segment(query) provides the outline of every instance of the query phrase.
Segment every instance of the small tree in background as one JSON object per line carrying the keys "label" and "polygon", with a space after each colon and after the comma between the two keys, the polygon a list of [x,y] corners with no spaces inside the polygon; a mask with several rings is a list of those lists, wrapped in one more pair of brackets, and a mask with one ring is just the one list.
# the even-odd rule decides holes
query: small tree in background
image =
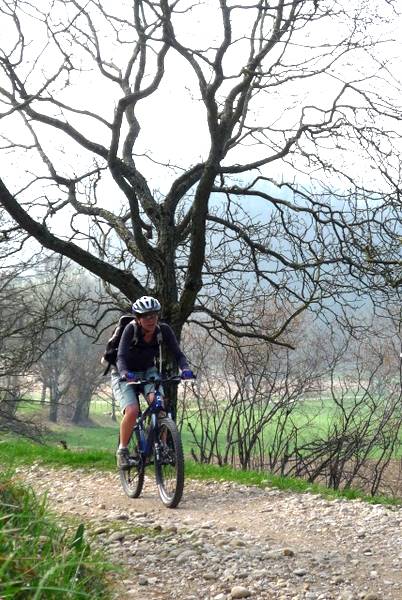
{"label": "small tree in background", "polygon": [[105,334],[94,327],[93,322],[98,320],[98,316],[103,310],[103,298],[93,286],[93,282],[70,264],[68,270],[68,276],[54,292],[51,303],[53,307],[59,306],[54,318],[47,321],[47,332],[42,337],[40,345],[40,356],[34,366],[34,377],[41,385],[42,389],[48,390],[49,402],[49,420],[56,423],[59,416],[76,424],[88,424],[90,403],[93,395],[104,381],[102,377],[103,369],[100,363],[100,358],[105,345],[103,341]]}
{"label": "small tree in background", "polygon": [[[0,245],[0,252],[4,250],[3,259],[5,265],[0,273],[0,405],[1,423],[2,429],[15,431],[19,433],[29,434],[33,429],[33,423],[26,423],[21,415],[17,415],[17,411],[23,401],[32,397],[33,383],[31,369],[41,355],[41,342],[47,334],[50,321],[61,308],[60,306],[50,308],[53,287],[49,285],[49,276],[43,276],[50,264],[49,259],[42,255],[34,255],[25,263],[13,264],[13,250],[7,243],[7,247]],[[51,264],[55,268],[52,273],[53,285],[59,285],[63,276],[62,262],[58,259]]]}
{"label": "small tree in background", "polygon": [[219,346],[220,370],[214,361],[218,350],[203,343],[202,336],[198,335],[201,384],[185,395],[181,417],[182,429],[191,432],[192,457],[199,462],[226,464],[269,471],[283,475],[303,477],[312,482],[320,482],[336,489],[358,486],[374,495],[380,490],[390,492],[385,476],[387,469],[400,447],[400,435],[402,428],[402,380],[398,346],[400,341],[389,313],[387,318],[356,322],[353,330],[341,330],[337,324],[333,329],[301,321],[295,336],[303,335],[304,341],[299,343],[297,353],[261,346],[234,345],[231,339],[226,346]]}
{"label": "small tree in background", "polygon": [[[87,420],[90,397],[100,382],[102,370],[99,363],[100,345],[95,343],[98,334],[91,325],[96,318],[96,311],[102,310],[102,297],[96,294],[87,279],[60,258],[39,255],[31,258],[28,262],[13,266],[10,259],[12,255],[9,251],[5,256],[10,264],[0,272],[0,390],[0,411],[4,429],[26,430],[22,413],[16,414],[23,401],[36,402],[43,406],[47,389],[49,402],[49,421],[57,422],[60,408],[70,405],[69,417],[76,422]],[[41,399],[35,399],[39,381],[41,385]]]}

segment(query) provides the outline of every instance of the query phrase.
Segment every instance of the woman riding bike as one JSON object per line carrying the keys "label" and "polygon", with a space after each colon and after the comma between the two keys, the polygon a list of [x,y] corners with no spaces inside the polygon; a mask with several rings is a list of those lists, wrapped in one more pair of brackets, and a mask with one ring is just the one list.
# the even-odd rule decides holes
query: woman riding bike
{"label": "woman riding bike", "polygon": [[[158,334],[162,334],[163,342],[167,349],[173,356],[177,362],[183,379],[193,379],[193,372],[189,369],[188,360],[180,348],[174,332],[168,324],[164,323],[157,325],[161,306],[158,300],[149,296],[143,296],[133,303],[132,308],[135,318],[135,322],[129,323],[124,330],[117,350],[117,369],[111,375],[114,397],[119,402],[123,417],[120,426],[120,443],[116,455],[119,468],[127,467],[129,463],[129,455],[127,447],[139,413],[139,402],[136,387],[129,384],[139,380],[159,377],[159,371],[156,365],[160,351],[160,343],[158,343]],[[152,382],[144,385],[143,393],[148,403],[153,401],[155,388]],[[132,344],[135,336],[136,343]]]}

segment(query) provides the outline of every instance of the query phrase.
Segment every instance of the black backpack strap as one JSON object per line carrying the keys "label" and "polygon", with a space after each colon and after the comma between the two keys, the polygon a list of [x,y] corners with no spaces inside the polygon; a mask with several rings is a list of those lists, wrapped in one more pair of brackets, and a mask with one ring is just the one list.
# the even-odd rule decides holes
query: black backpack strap
{"label": "black backpack strap", "polygon": [[136,321],[134,321],[133,326],[133,331],[132,344],[134,345],[138,344],[139,338],[139,336],[138,325]]}

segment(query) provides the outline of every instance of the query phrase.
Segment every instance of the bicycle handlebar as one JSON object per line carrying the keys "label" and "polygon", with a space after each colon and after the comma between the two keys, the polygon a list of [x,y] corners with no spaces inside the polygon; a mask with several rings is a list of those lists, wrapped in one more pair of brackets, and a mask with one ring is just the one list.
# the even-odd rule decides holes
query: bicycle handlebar
{"label": "bicycle handlebar", "polygon": [[177,376],[173,376],[165,378],[152,377],[147,379],[137,380],[130,380],[123,377],[118,381],[123,381],[131,385],[157,384],[170,383],[175,383],[179,384],[183,381],[192,381],[196,379],[196,377],[183,379],[180,375],[175,375]]}

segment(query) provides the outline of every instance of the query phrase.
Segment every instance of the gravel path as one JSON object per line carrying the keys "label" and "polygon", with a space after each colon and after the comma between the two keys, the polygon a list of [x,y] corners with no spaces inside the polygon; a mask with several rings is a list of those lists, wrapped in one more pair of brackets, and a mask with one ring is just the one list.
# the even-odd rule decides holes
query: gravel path
{"label": "gravel path", "polygon": [[93,544],[102,547],[113,561],[125,565],[124,574],[119,578],[120,590],[116,597],[124,599],[140,597],[150,600],[230,600],[237,598],[292,600],[402,600],[402,508],[375,506],[358,501],[326,500],[311,494],[296,494],[270,488],[262,489],[227,483],[186,481],[185,495],[178,509],[168,510],[160,503],[153,480],[147,478],[142,496],[136,500],[127,499],[121,490],[118,475],[68,469],[50,470],[35,465],[19,470],[19,475],[39,492],[47,491],[50,506],[60,514],[79,516],[85,521]]}

